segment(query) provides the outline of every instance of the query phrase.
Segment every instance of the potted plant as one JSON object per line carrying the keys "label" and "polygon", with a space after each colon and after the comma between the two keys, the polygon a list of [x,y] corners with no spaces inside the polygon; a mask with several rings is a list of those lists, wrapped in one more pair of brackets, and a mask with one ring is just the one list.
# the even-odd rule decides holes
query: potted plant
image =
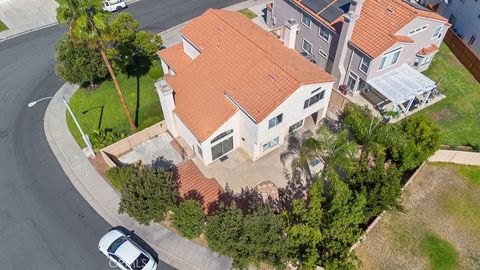
{"label": "potted plant", "polygon": [[348,86],[345,84],[343,84],[339,86],[339,89],[342,94],[346,95],[348,90]]}

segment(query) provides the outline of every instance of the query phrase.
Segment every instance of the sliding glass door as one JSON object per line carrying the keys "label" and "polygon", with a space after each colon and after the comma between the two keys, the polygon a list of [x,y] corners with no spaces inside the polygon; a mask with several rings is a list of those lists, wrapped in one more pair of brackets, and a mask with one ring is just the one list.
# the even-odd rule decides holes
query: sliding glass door
{"label": "sliding glass door", "polygon": [[215,145],[211,148],[212,156],[212,160],[215,160],[219,158],[233,149],[233,136]]}

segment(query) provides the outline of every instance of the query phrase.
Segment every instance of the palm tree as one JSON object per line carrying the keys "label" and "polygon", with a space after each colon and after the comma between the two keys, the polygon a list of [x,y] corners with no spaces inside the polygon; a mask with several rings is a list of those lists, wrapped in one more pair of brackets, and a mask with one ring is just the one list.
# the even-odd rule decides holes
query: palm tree
{"label": "palm tree", "polygon": [[356,145],[348,140],[348,133],[344,131],[337,133],[333,133],[325,126],[320,126],[316,132],[317,136],[315,138],[312,133],[305,134],[300,137],[292,133],[288,139],[287,150],[281,154],[280,158],[284,166],[287,161],[291,159],[291,166],[294,173],[297,171],[302,173],[306,177],[307,183],[311,181],[313,176],[310,170],[309,163],[314,160],[319,160],[324,164],[323,171],[324,172],[331,168],[346,170],[351,169],[356,151]]}
{"label": "palm tree", "polygon": [[59,6],[57,9],[57,22],[68,24],[68,31],[74,42],[84,42],[99,51],[103,59],[113,81],[123,107],[127,116],[132,134],[136,132],[136,128],[123,94],[118,83],[115,73],[105,52],[108,43],[112,38],[109,26],[112,16],[102,11],[102,0],[58,0]]}

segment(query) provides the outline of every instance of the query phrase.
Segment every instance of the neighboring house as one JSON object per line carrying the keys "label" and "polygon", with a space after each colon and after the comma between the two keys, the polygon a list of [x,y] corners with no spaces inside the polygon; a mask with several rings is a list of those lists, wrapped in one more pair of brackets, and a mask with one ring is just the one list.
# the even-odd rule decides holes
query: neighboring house
{"label": "neighboring house", "polygon": [[255,161],[284,143],[285,135],[303,126],[306,119],[311,118],[316,124],[325,116],[332,88],[335,78],[319,68],[297,53],[287,48],[276,38],[237,12],[210,9],[201,16],[188,23],[181,31],[182,43],[158,52],[166,77],[156,85],[167,126],[174,137],[181,137],[199,158],[207,165],[240,147]]}
{"label": "neighboring house", "polygon": [[404,103],[404,111],[408,110],[414,99],[420,95],[424,96],[421,100],[427,100],[429,95],[435,88],[435,84],[424,76],[420,72],[428,68],[449,26],[447,19],[415,3],[402,0],[274,0],[273,5],[267,5],[267,23],[276,33],[280,33],[285,45],[301,53],[309,59],[335,76],[337,80],[335,87],[346,89],[353,96],[361,91],[367,92],[371,89],[377,90],[388,100],[392,102],[394,111]]}
{"label": "neighboring house", "polygon": [[448,19],[450,24],[452,25],[452,29],[469,45],[470,45],[475,52],[480,55],[480,0],[430,0],[425,2],[440,14]]}

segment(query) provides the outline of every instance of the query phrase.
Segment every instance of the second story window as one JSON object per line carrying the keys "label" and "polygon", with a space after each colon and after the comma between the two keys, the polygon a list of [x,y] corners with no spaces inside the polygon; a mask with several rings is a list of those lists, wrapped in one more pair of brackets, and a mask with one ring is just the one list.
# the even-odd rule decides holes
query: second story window
{"label": "second story window", "polygon": [[328,29],[325,27],[321,25],[320,24],[318,35],[326,41],[328,42],[330,38],[330,34]]}
{"label": "second story window", "polygon": [[311,27],[311,23],[312,23],[311,19],[307,14],[303,13],[302,15],[302,19],[301,20],[303,24],[309,28]]}
{"label": "second story window", "polygon": [[443,25],[440,25],[436,27],[434,32],[432,36],[432,40],[434,38],[440,38],[442,29],[443,27]]}
{"label": "second story window", "polygon": [[319,93],[306,100],[305,99],[304,105],[304,109],[305,109],[315,104],[319,101],[323,99],[324,98],[325,90],[324,90]]}
{"label": "second story window", "polygon": [[359,69],[365,73],[367,73],[369,68],[370,62],[371,60],[370,59],[366,57],[362,57],[362,59]]}
{"label": "second story window", "polygon": [[280,114],[275,117],[269,120],[269,129],[270,129],[281,123],[283,119],[283,114]]}
{"label": "second story window", "polygon": [[380,70],[384,68],[388,67],[397,63],[399,57],[402,49],[402,47],[400,47],[383,55],[381,58],[379,69]]}
{"label": "second story window", "polygon": [[308,54],[308,55],[312,55],[312,44],[305,39],[303,39],[302,46],[302,50]]}

